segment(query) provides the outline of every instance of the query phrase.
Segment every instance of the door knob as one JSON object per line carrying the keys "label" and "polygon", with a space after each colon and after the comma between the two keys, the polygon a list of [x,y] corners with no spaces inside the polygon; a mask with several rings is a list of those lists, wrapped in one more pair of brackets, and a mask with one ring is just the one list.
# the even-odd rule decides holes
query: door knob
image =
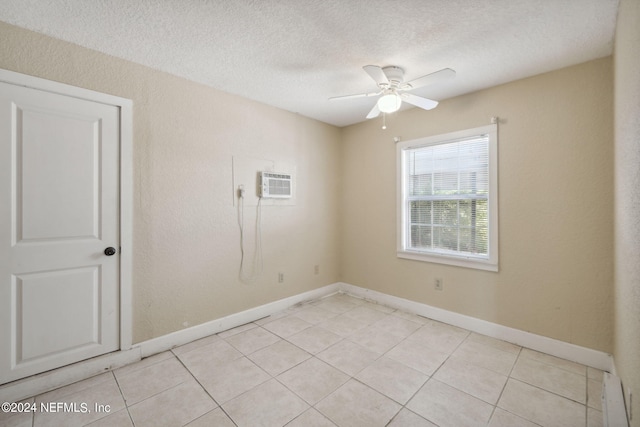
{"label": "door knob", "polygon": [[117,252],[115,248],[113,247],[107,247],[104,251],[105,255],[110,256],[114,255]]}

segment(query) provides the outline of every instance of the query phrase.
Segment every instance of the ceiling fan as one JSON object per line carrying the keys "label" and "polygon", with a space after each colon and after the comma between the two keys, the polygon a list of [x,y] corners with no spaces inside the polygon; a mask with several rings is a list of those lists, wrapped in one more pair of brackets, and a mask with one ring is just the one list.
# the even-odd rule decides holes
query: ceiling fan
{"label": "ceiling fan", "polygon": [[414,89],[440,82],[453,78],[456,74],[454,70],[446,68],[404,83],[404,70],[396,66],[387,66],[382,68],[374,65],[367,65],[362,68],[376,83],[379,90],[374,92],[334,97],[328,99],[333,100],[376,96],[381,95],[372,109],[366,117],[369,119],[377,117],[381,113],[391,113],[396,111],[400,108],[403,101],[418,107],[428,110],[435,108],[439,102],[408,93],[408,92]]}

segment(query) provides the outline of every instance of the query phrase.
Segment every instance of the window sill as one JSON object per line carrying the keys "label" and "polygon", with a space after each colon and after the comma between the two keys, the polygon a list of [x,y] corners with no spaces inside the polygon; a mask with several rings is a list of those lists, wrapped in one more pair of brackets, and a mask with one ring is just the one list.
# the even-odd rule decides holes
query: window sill
{"label": "window sill", "polygon": [[498,263],[490,261],[464,257],[456,257],[440,255],[419,253],[418,252],[404,251],[397,251],[397,257],[400,258],[418,261],[434,263],[450,265],[467,268],[483,270],[487,271],[498,272]]}

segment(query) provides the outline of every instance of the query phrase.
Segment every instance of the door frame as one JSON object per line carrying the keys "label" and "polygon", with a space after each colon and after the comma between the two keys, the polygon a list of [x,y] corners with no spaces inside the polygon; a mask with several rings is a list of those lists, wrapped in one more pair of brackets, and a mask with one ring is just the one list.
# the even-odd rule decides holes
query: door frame
{"label": "door frame", "polygon": [[133,190],[132,112],[133,104],[132,100],[98,92],[7,70],[0,69],[0,81],[11,84],[100,103],[117,107],[119,111],[120,150],[119,167],[119,200],[120,248],[119,295],[119,340],[120,350],[129,350],[132,346],[132,251],[133,213],[132,208]]}

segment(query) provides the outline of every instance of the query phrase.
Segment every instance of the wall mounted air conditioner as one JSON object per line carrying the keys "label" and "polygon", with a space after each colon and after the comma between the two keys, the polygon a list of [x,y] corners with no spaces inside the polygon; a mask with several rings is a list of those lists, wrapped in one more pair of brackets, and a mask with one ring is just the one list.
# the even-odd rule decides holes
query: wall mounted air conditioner
{"label": "wall mounted air conditioner", "polygon": [[292,198],[292,174],[269,172],[260,172],[260,197],[265,198]]}

